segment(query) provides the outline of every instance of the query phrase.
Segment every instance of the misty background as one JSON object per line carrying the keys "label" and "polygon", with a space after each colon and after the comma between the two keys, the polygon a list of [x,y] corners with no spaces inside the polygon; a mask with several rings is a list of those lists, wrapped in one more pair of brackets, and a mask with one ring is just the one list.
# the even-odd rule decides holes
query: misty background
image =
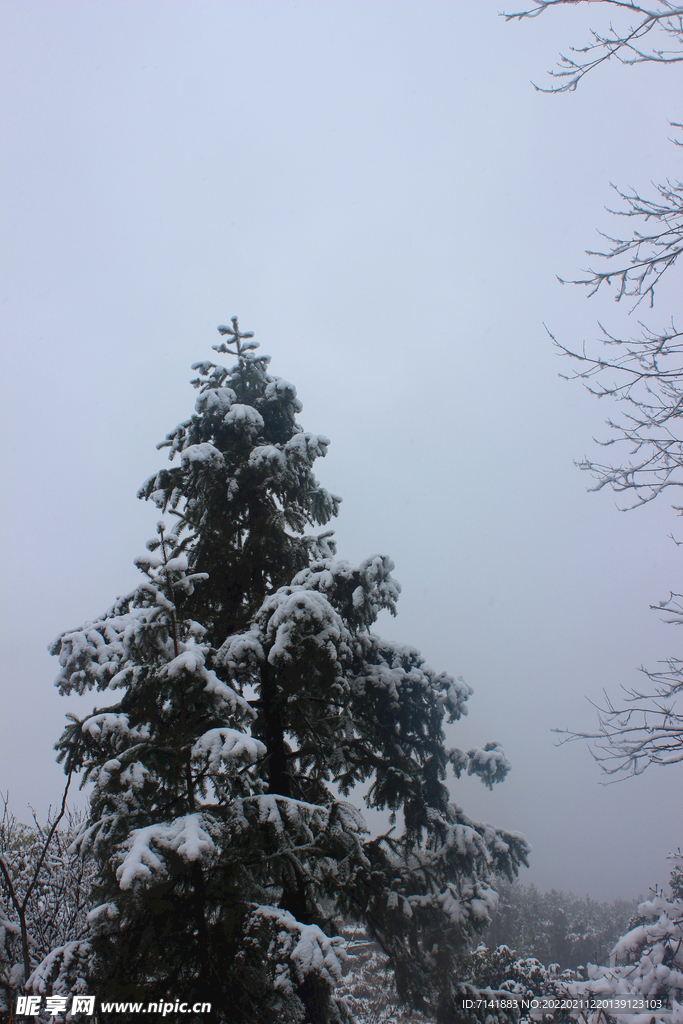
{"label": "misty background", "polygon": [[611,407],[557,376],[571,367],[556,356],[543,324],[570,347],[597,337],[597,319],[621,335],[637,333],[637,318],[659,328],[682,307],[674,279],[662,283],[654,310],[629,311],[606,291],[587,302],[583,289],[560,285],[555,276],[578,277],[600,230],[611,231],[609,182],[639,188],[681,173],[683,151],[669,143],[669,121],[683,120],[681,67],[598,68],[571,96],[536,93],[560,51],[587,42],[589,26],[606,27],[599,4],[572,5],[525,22],[505,24],[497,1],[397,0],[2,0],[2,255],[3,575],[0,785],[21,821],[60,802],[64,779],[53,753],[67,711],[91,708],[99,697],[61,699],[52,684],[58,667],[45,648],[60,632],[100,613],[137,582],[133,560],[153,533],[159,512],[135,498],[137,487],[166,460],[154,446],[194,408],[190,363],[211,356],[217,326],[235,314],[272,358],[271,372],[294,382],[304,406],[299,422],[333,440],[328,457],[315,468],[323,484],[344,498],[336,529],[339,557],[357,560],[379,551],[392,555],[403,590],[397,619],[382,618],[377,631],[420,648],[433,666],[461,676],[474,688],[469,717],[448,730],[448,742],[463,748],[497,739],[514,765],[508,779],[491,793],[471,778],[453,784],[453,798],[472,817],[525,833],[534,850],[520,880],[601,898],[633,897],[668,879],[666,856],[681,843],[681,767],[650,769],[639,778],[606,787],[584,742],[556,748],[552,727],[591,730],[596,720],[589,701],[638,683],[638,670],[679,651],[679,636],[649,608],[679,586],[681,552],[666,535],[683,531],[666,500],[622,515],[611,492],[590,495],[572,460],[593,453]]}

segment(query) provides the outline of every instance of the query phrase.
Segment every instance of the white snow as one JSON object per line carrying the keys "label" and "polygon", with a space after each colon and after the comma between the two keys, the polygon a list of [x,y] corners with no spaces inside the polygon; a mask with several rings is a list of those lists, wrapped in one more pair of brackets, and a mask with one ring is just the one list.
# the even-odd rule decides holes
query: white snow
{"label": "white snow", "polygon": [[25,989],[36,994],[76,994],[87,991],[86,975],[91,949],[90,942],[83,940],[69,942],[52,950],[32,972],[26,982]]}
{"label": "white snow", "polygon": [[492,788],[493,784],[503,779],[509,771],[511,766],[498,743],[487,743],[484,749],[476,748],[469,750],[467,755],[469,760],[467,774],[480,776],[486,785]]}
{"label": "white snow", "polygon": [[256,714],[247,701],[243,698],[231,687],[220,680],[213,670],[206,669],[203,650],[197,646],[189,646],[166,665],[164,670],[167,676],[172,679],[178,679],[186,675],[195,675],[203,681],[205,691],[214,694],[225,705],[229,705],[233,712],[238,708],[247,716],[252,717]]}
{"label": "white snow", "polygon": [[134,830],[125,845],[122,862],[116,872],[121,890],[131,889],[136,883],[147,883],[167,874],[163,851],[175,851],[186,861],[202,861],[208,859],[215,850],[215,845],[210,835],[202,827],[202,815],[195,813],[177,819],[169,823],[157,824]]}
{"label": "white snow", "polygon": [[[637,913],[646,920],[625,934],[614,947],[609,968],[588,964],[588,981],[574,983],[568,987],[571,995],[582,996],[592,995],[610,997],[653,998],[665,990],[672,1003],[673,1011],[666,1018],[669,1024],[683,1024],[683,1007],[680,1000],[683,995],[683,900],[669,900],[661,893],[656,893],[653,898],[640,904]],[[649,1024],[650,1020],[661,1021],[661,1015],[651,1010],[646,1014],[624,1014],[619,1017],[621,1024]]]}
{"label": "white snow", "polygon": [[318,926],[302,924],[289,912],[267,906],[257,906],[252,913],[252,922],[257,923],[258,919],[273,923],[277,930],[276,938],[269,948],[269,956],[280,961],[274,987],[288,994],[293,991],[291,972],[292,967],[297,982],[301,983],[310,974],[317,974],[332,988],[341,981],[342,971],[340,959],[346,959],[345,940],[340,936],[328,937]]}
{"label": "white snow", "polygon": [[166,674],[169,678],[176,679],[181,677],[186,674],[190,675],[201,674],[204,669],[204,658],[202,652],[197,649],[184,651],[166,665],[165,670]]}
{"label": "white snow", "polygon": [[281,596],[268,623],[268,634],[274,638],[267,660],[272,664],[292,660],[294,650],[305,640],[312,640],[316,646],[327,651],[333,658],[336,654],[336,646],[345,630],[344,623],[325,596],[317,592],[300,590],[290,594],[285,593],[286,587],[274,597]]}
{"label": "white snow", "polygon": [[236,403],[230,409],[224,417],[224,423],[237,429],[242,433],[248,436],[257,436],[264,430],[264,422],[260,413],[253,406]]}
{"label": "white snow", "polygon": [[252,467],[268,473],[272,477],[276,477],[280,475],[285,471],[287,464],[285,456],[279,447],[272,445],[262,445],[254,448],[249,455],[249,463]]}
{"label": "white snow", "polygon": [[212,444],[208,442],[204,442],[199,444],[191,445],[184,449],[181,454],[181,465],[184,470],[191,466],[200,465],[213,472],[222,468],[225,462],[224,457],[220,451]]}
{"label": "white snow", "polygon": [[231,764],[238,762],[252,764],[265,755],[267,751],[265,745],[258,740],[240,731],[230,728],[223,727],[212,729],[203,734],[196,742],[191,750],[194,757],[207,757],[211,769],[218,769],[222,763]]}
{"label": "white snow", "polygon": [[217,414],[222,418],[226,415],[230,408],[236,400],[236,394],[230,387],[222,387],[220,388],[211,388],[201,393],[197,399],[195,407],[197,412],[201,414]]}
{"label": "white snow", "polygon": [[286,444],[285,449],[288,459],[292,465],[310,469],[318,457],[324,457],[331,442],[326,436],[313,434],[305,432],[295,434]]}
{"label": "white snow", "polygon": [[141,727],[130,728],[128,715],[124,713],[103,712],[92,715],[81,724],[81,731],[87,733],[95,739],[104,741],[108,740],[134,742],[145,739],[149,737],[149,728],[146,724]]}
{"label": "white snow", "polygon": [[280,378],[276,378],[267,384],[264,393],[264,401],[269,403],[274,402],[280,402],[284,399],[291,404],[295,413],[300,412],[303,407],[299,399],[298,400],[295,386],[287,380]]}

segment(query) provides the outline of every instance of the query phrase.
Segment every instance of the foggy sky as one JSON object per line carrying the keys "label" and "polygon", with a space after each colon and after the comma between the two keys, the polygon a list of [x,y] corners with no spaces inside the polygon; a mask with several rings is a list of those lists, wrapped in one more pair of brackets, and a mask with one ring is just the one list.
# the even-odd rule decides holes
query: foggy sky
{"label": "foggy sky", "polygon": [[571,461],[593,453],[611,408],[557,377],[563,369],[542,324],[569,345],[597,337],[596,319],[623,334],[637,331],[637,317],[658,328],[681,308],[673,280],[660,287],[655,311],[629,312],[608,293],[592,299],[555,278],[579,276],[600,229],[609,231],[610,180],[626,188],[681,175],[682,151],[671,146],[668,120],[683,120],[681,68],[600,68],[572,95],[552,97],[533,91],[563,49],[586,42],[588,25],[601,25],[600,4],[586,4],[506,26],[497,4],[379,0],[134,0],[2,0],[2,14],[3,376],[3,577],[0,786],[20,820],[59,802],[64,779],[53,752],[67,710],[89,710],[98,699],[61,699],[52,685],[57,666],[45,646],[62,631],[97,615],[137,582],[133,560],[153,533],[158,512],[135,499],[136,488],[165,461],[154,446],[193,409],[190,363],[211,356],[217,325],[235,314],[272,358],[271,371],[295,383],[304,406],[301,424],[332,439],[328,457],[315,466],[322,483],[344,499],[336,526],[340,558],[391,554],[403,591],[397,619],[382,618],[377,631],[417,646],[435,668],[463,676],[474,689],[467,720],[449,729],[448,741],[463,748],[499,740],[514,768],[493,794],[473,779],[453,784],[453,798],[471,816],[525,833],[535,852],[521,880],[606,899],[635,896],[669,877],[665,856],[681,842],[681,770],[651,768],[641,778],[605,787],[584,743],[556,748],[552,727],[593,728],[592,700],[638,682],[637,668],[679,652],[680,637],[648,608],[678,586],[681,553],[666,536],[680,527],[666,501],[622,515],[612,493],[586,494],[587,479]]}

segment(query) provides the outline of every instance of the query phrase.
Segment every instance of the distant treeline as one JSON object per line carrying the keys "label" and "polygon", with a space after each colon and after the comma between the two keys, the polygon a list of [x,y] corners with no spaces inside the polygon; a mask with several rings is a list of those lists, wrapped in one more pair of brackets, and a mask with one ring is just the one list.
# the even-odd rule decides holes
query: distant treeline
{"label": "distant treeline", "polygon": [[617,899],[609,903],[596,901],[587,896],[580,898],[571,893],[553,890],[546,893],[539,892],[533,884],[527,886],[516,883],[499,887],[499,904],[483,940],[490,949],[504,944],[510,947],[521,957],[535,957],[546,965],[557,963],[563,969],[573,969],[588,962],[600,963],[608,958],[615,943],[628,929],[629,922],[636,914],[639,899],[629,900]]}

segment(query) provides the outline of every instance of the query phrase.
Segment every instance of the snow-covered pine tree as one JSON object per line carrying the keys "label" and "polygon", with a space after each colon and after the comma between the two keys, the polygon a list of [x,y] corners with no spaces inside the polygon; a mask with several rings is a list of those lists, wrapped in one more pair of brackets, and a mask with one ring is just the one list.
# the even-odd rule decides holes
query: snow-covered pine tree
{"label": "snow-covered pine tree", "polygon": [[[61,658],[60,690],[109,690],[118,702],[70,723],[59,744],[61,758],[93,784],[89,823],[80,840],[81,852],[97,862],[89,983],[98,994],[128,999],[177,998],[212,1004],[215,1021],[325,1024],[346,1019],[345,1005],[334,997],[343,952],[342,921],[351,918],[362,923],[390,957],[401,998],[449,1023],[460,1018],[456,964],[490,919],[496,876],[514,876],[528,851],[522,836],[472,822],[449,799],[445,769],[479,774],[488,786],[504,778],[509,766],[496,743],[468,752],[445,749],[443,723],[464,715],[471,690],[463,681],[431,670],[413,648],[382,640],[370,631],[381,608],[394,612],[399,591],[389,558],[375,555],[358,565],[336,560],[330,533],[306,534],[308,526],[326,525],[340,501],[318,485],[311,468],[330,442],[304,432],[295,419],[301,408],[293,385],[268,373],[269,362],[234,318],[217,350],[237,357],[231,370],[207,361],[198,365],[196,412],[165,439],[175,466],[152,477],[139,492],[176,520],[172,529],[161,523],[149,555],[137,561],[147,580],[99,619],[62,635],[50,649]],[[367,804],[403,814],[403,828],[372,838],[358,809],[344,799],[360,783],[368,785]],[[61,978],[58,956],[50,969]]]}

